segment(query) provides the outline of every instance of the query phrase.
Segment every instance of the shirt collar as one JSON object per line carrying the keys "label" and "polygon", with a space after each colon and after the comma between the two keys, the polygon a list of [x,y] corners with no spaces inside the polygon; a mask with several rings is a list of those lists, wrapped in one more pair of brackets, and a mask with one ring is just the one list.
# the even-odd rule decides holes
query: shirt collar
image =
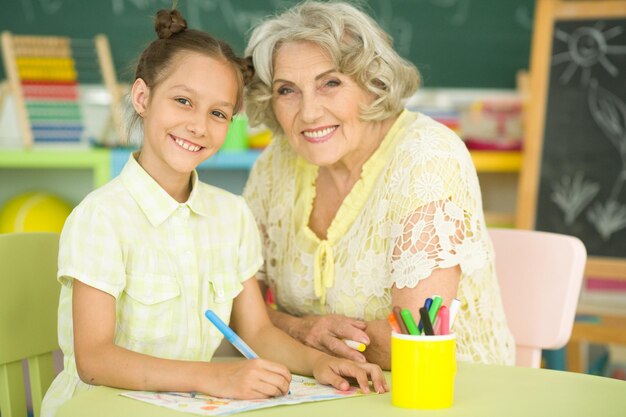
{"label": "shirt collar", "polygon": [[209,212],[208,202],[200,198],[198,188],[199,182],[197,173],[194,169],[192,173],[192,191],[186,203],[179,203],[166,192],[140,165],[136,160],[137,152],[130,155],[129,159],[121,172],[120,177],[125,187],[144,213],[152,225],[156,227],[162,223],[180,206],[187,206],[190,210],[199,215],[207,216]]}

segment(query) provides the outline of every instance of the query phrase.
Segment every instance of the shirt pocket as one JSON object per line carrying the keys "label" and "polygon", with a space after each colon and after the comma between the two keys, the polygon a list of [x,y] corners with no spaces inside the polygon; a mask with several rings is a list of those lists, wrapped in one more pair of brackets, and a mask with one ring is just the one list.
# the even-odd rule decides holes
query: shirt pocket
{"label": "shirt pocket", "polygon": [[230,308],[234,299],[241,291],[243,287],[239,279],[238,262],[238,253],[237,246],[233,244],[223,244],[214,247],[209,258],[208,271],[207,290],[209,295],[208,300],[212,307],[221,310],[223,313],[230,312]]}
{"label": "shirt pocket", "polygon": [[[221,318],[224,322],[228,324],[230,320],[234,298],[240,293],[243,288],[242,284],[237,281],[232,281],[226,276],[220,274],[216,274],[206,284],[208,295],[207,304],[206,308],[210,309]],[[211,325],[209,328],[212,333],[213,331],[213,336],[221,338],[221,335],[217,333],[217,329]]]}
{"label": "shirt pocket", "polygon": [[222,274],[216,274],[208,284],[209,286],[209,290],[212,296],[211,301],[215,304],[232,303],[233,299],[243,290],[243,286],[237,279],[233,280],[230,276]]}
{"label": "shirt pocket", "polygon": [[127,273],[127,280],[119,310],[121,316],[118,321],[120,329],[125,333],[128,338],[145,343],[165,338],[172,335],[175,315],[181,304],[181,291],[175,276],[171,273],[173,269],[169,259],[166,255],[160,253],[143,251],[129,266]]}

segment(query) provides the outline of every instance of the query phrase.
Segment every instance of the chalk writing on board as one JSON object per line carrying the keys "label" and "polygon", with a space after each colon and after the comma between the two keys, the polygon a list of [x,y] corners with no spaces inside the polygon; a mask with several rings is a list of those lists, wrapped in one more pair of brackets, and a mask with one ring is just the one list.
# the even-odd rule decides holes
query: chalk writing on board
{"label": "chalk writing on board", "polygon": [[[450,23],[454,26],[463,26],[468,20],[470,14],[471,4],[471,0],[430,0],[430,3],[434,6],[450,9]],[[519,5],[515,7],[514,14],[514,21],[521,27],[532,31],[533,19],[532,9],[523,5]],[[387,0],[386,3],[392,3]],[[481,9],[479,12],[484,13]]]}
{"label": "chalk writing on board", "polygon": [[[219,0],[186,0],[180,2],[178,6],[183,12],[188,22],[191,27],[205,27],[207,22],[206,16],[210,13],[216,13],[229,29],[234,30],[243,39],[255,25],[265,17],[278,10],[282,10],[298,2],[295,0],[273,0],[254,10],[238,8],[231,2]],[[377,17],[382,27],[386,29],[392,36],[394,40],[394,46],[400,54],[410,55],[413,32],[411,21],[400,16],[394,14],[392,2],[385,0],[379,0]],[[171,0],[112,0],[112,10],[114,14],[120,16],[131,10],[153,10],[160,7],[171,7]],[[457,6],[457,11],[453,15],[464,21],[466,13],[464,4],[470,0],[430,0],[441,6],[452,7]]]}
{"label": "chalk writing on board", "polygon": [[626,227],[626,206],[618,201],[618,197],[624,186],[626,179],[626,103],[616,96],[598,85],[597,80],[592,80],[588,97],[588,103],[591,115],[605,136],[614,147],[621,162],[621,169],[614,181],[609,198],[604,203],[596,202],[588,214],[588,219],[596,228],[604,240],[608,240],[614,232]]}
{"label": "chalk writing on board", "polygon": [[[614,149],[613,154],[619,158],[619,170],[612,183],[600,184],[584,178],[590,173],[578,170],[573,176],[564,175],[558,182],[552,182],[551,200],[564,214],[564,223],[571,226],[582,212],[586,210],[585,217],[593,226],[604,242],[608,241],[614,233],[626,227],[626,205],[619,197],[626,184],[626,102],[600,85],[600,77],[595,76],[599,71],[607,74],[612,78],[619,77],[619,68],[610,60],[618,55],[626,54],[626,45],[615,44],[612,40],[624,32],[624,26],[611,26],[600,20],[592,25],[583,25],[567,31],[557,27],[554,32],[555,41],[564,42],[568,48],[552,56],[552,66],[557,70],[561,70],[558,80],[561,85],[578,83],[575,74],[580,71],[580,86],[586,94],[587,108],[592,119],[599,129],[598,138],[607,140]],[[600,201],[599,192],[603,186],[611,191],[603,193],[605,201]]]}
{"label": "chalk writing on board", "polygon": [[[161,8],[172,8],[172,0],[112,0],[112,10],[115,15],[122,15],[127,12],[127,6],[132,9],[145,10],[155,10]],[[179,3],[178,7],[182,6],[187,7],[191,4],[194,6],[201,5],[204,3],[213,3],[210,1],[201,2],[196,0],[186,0]]]}
{"label": "chalk writing on board", "polygon": [[533,25],[533,14],[532,9],[524,5],[518,5],[515,10],[515,21],[520,27],[529,30],[527,31],[532,31]]}
{"label": "chalk writing on board", "polygon": [[464,24],[467,20],[469,12],[470,4],[470,0],[431,0],[431,4],[441,7],[449,8],[453,9],[450,19],[451,23],[456,26],[460,26]]}
{"label": "chalk writing on board", "polygon": [[392,37],[394,41],[394,48],[402,55],[406,56],[410,54],[413,32],[412,23],[402,17],[394,16],[392,4],[386,0],[381,0],[378,2],[379,6],[377,17],[380,24]]}
{"label": "chalk writing on board", "polygon": [[593,199],[600,189],[599,184],[585,180],[583,171],[577,171],[573,176],[563,175],[559,182],[553,184],[553,191],[551,195],[552,201],[565,213],[565,223],[570,227],[583,210]]}
{"label": "chalk writing on board", "polygon": [[63,5],[63,0],[21,0],[22,9],[26,19],[28,22],[32,22],[36,20],[36,13],[35,8],[33,3],[37,3],[40,7],[41,11],[46,14],[51,15],[59,11]]}

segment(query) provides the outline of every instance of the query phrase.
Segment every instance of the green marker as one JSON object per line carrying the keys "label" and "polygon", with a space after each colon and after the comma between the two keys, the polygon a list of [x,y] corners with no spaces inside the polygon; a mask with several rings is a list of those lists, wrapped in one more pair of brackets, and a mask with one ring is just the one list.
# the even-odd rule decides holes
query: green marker
{"label": "green marker", "polygon": [[429,317],[432,325],[434,326],[435,320],[437,316],[439,310],[442,304],[442,299],[441,297],[437,295],[433,295],[432,299],[432,303],[429,309]]}
{"label": "green marker", "polygon": [[409,309],[403,308],[401,311],[401,315],[404,322],[410,335],[419,335],[420,333]]}

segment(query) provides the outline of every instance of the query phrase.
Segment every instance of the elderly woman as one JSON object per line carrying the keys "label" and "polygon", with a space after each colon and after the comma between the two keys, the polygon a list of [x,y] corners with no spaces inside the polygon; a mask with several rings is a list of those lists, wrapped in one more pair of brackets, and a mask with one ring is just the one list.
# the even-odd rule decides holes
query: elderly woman
{"label": "elderly woman", "polygon": [[[451,130],[422,114],[404,110],[402,101],[414,93],[420,84],[417,70],[393,50],[390,37],[365,13],[346,3],[304,2],[258,25],[253,31],[245,54],[251,56],[256,75],[247,89],[246,112],[253,125],[262,123],[271,129],[275,138],[253,167],[244,195],[256,218],[263,237],[265,264],[258,278],[272,290],[279,310],[269,310],[273,323],[306,344],[336,355],[390,367],[390,326],[386,319],[394,305],[410,309],[415,316],[427,297],[438,294],[447,306],[455,296],[463,301],[455,325],[458,359],[483,363],[512,364],[514,360],[514,341],[507,327],[494,270],[492,246],[485,225],[478,179],[469,154],[461,140]],[[363,354],[347,346],[345,338],[369,345]]]}

